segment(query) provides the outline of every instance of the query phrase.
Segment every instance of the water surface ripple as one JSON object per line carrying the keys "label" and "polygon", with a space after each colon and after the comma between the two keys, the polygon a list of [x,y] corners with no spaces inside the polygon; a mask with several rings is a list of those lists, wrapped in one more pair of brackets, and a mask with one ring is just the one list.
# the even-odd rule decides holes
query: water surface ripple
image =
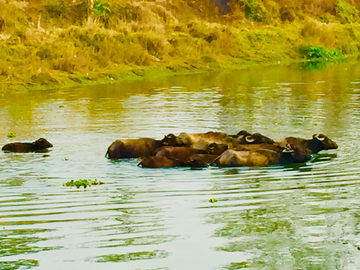
{"label": "water surface ripple", "polygon": [[[349,62],[319,71],[308,71],[297,66],[257,68],[239,71],[181,76],[119,84],[4,95],[0,97],[0,144],[16,141],[32,141],[40,137],[46,137],[55,147],[44,153],[0,153],[0,227],[1,231],[0,269],[126,269],[274,269],[360,269],[360,199],[360,142],[360,71],[358,63]],[[185,168],[155,169],[138,168],[136,159],[113,161],[105,159],[106,150],[113,140],[124,138],[152,137],[160,139],[167,133],[219,131],[235,134],[242,129],[262,133],[273,138],[296,136],[308,138],[317,133],[324,133],[339,144],[338,150],[322,151],[305,164],[253,168],[216,168],[195,169]],[[97,179],[103,181],[104,185],[85,188],[66,187],[61,184],[74,179]],[[17,136],[11,139],[6,137],[9,132],[15,132]],[[210,203],[209,198],[216,198],[218,202]]]}

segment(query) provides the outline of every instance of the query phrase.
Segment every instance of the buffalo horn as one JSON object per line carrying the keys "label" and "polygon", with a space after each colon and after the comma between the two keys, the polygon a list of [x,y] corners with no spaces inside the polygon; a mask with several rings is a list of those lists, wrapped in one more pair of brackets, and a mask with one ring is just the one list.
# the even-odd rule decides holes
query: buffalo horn
{"label": "buffalo horn", "polygon": [[325,139],[325,137],[321,135],[314,135],[314,137],[320,141],[324,141]]}
{"label": "buffalo horn", "polygon": [[250,135],[249,135],[245,137],[246,142],[251,143],[255,141],[255,139]]}

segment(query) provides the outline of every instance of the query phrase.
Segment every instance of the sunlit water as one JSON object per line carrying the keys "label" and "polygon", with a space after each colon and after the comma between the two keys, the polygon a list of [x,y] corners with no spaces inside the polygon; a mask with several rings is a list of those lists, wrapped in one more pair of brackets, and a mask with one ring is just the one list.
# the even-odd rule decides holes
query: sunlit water
{"label": "sunlit water", "polygon": [[[254,269],[360,269],[360,142],[360,66],[358,62],[333,66],[321,71],[308,71],[300,66],[255,68],[230,72],[171,77],[131,83],[34,92],[18,95],[5,94],[0,97],[0,144],[17,141],[33,141],[40,137],[48,139],[54,146],[48,153],[0,153],[0,269],[24,269],[28,267],[39,270],[58,269],[176,269],[236,269],[247,267]],[[262,133],[275,139],[290,136],[309,138],[316,133],[324,133],[339,144],[338,150],[324,151],[305,164],[287,167],[237,168],[210,168],[194,170],[188,168],[146,169],[137,167],[137,160],[110,161],[104,156],[108,146],[116,139],[146,137],[161,138],[167,133],[219,131],[235,134],[242,129]],[[74,179],[97,179],[103,181],[104,185],[85,188],[65,187],[61,184]],[[11,139],[6,137],[9,132],[15,132],[17,136]],[[215,203],[208,202],[210,198],[218,199]]]}

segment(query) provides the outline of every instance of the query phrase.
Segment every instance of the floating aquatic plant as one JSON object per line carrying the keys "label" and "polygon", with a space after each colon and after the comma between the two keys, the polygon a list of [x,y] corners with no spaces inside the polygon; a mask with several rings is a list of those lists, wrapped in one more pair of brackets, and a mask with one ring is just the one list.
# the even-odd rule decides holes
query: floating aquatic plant
{"label": "floating aquatic plant", "polygon": [[85,188],[89,187],[93,185],[100,185],[105,184],[105,183],[96,179],[94,180],[81,179],[77,180],[72,180],[62,184],[64,185],[62,186],[76,186],[78,188],[82,186]]}
{"label": "floating aquatic plant", "polygon": [[9,138],[12,138],[16,137],[16,133],[15,132],[11,132],[7,134],[8,139]]}

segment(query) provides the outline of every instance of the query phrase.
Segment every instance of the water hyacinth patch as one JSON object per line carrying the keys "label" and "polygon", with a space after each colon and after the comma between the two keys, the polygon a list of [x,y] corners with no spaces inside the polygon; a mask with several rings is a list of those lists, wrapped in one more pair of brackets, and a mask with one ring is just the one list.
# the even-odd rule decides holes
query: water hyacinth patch
{"label": "water hyacinth patch", "polygon": [[69,181],[65,183],[63,183],[63,186],[67,186],[69,187],[76,186],[78,188],[82,186],[85,188],[89,187],[93,185],[100,185],[105,184],[105,183],[96,179],[94,180],[80,179],[75,181],[73,180]]}
{"label": "water hyacinth patch", "polygon": [[16,137],[16,133],[15,132],[11,132],[7,134],[8,139],[9,138],[12,138]]}

